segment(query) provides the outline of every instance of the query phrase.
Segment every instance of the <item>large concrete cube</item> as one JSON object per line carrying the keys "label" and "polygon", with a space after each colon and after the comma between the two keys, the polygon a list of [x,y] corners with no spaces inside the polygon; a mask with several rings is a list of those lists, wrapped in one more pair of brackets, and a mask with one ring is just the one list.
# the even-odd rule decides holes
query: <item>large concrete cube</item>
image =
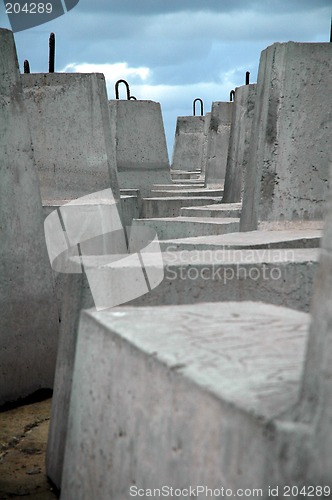
{"label": "large concrete cube", "polygon": [[102,74],[76,74],[55,73],[51,74],[23,74],[22,78],[26,105],[30,124],[43,201],[71,200],[110,187],[116,200],[120,200],[116,168],[115,143],[115,128],[111,128],[106,90],[105,79]]}
{"label": "large concrete cube", "polygon": [[332,104],[331,77],[332,43],[299,43],[289,42],[274,44],[262,52],[259,67],[255,116],[251,139],[250,158],[248,163],[241,221],[241,231],[256,229],[260,221],[274,222],[322,219],[328,190],[328,159],[331,154],[331,110]]}
{"label": "large concrete cube", "polygon": [[41,388],[52,388],[55,366],[58,335],[58,317],[51,269],[47,253],[43,228],[43,220],[42,205],[27,116],[20,77],[13,35],[9,30],[0,29],[0,60],[0,248],[0,404],[26,396]]}
{"label": "large concrete cube", "polygon": [[149,196],[152,184],[166,184],[170,182],[170,169],[165,135],[160,104],[152,101],[130,100],[110,100],[109,106],[112,128],[115,127],[116,133],[116,159],[120,188],[128,188],[139,189],[142,197]]}
{"label": "large concrete cube", "polygon": [[207,136],[206,131],[206,123],[209,117],[203,116],[182,116],[177,118],[172,164],[172,170],[201,171],[203,168],[203,164],[206,159]]}
{"label": "large concrete cube", "polygon": [[83,312],[78,340],[62,486],[61,500],[88,500],[92,498],[124,500],[137,493],[144,498],[155,497],[146,490],[166,486],[176,489],[178,498],[190,498],[188,491],[191,485],[196,492],[191,498],[220,498],[222,493],[210,496],[196,487],[203,485],[213,490],[231,489],[233,498],[241,498],[240,489],[262,489],[261,498],[268,499],[268,486],[274,477],[267,475],[270,454],[274,449],[271,421],[292,407],[298,399],[298,388],[301,377],[309,315],[273,306],[249,303],[218,305],[205,303],[192,306],[145,308],[126,308],[103,313]]}
{"label": "large concrete cube", "polygon": [[223,202],[228,203],[240,202],[242,200],[245,180],[246,171],[249,159],[250,140],[255,108],[256,94],[256,84],[251,84],[236,88],[233,108],[230,138],[225,178]]}
{"label": "large concrete cube", "polygon": [[208,187],[224,185],[229,145],[229,144],[233,107],[234,103],[230,102],[213,102],[210,116],[208,134],[207,152],[206,173],[205,180]]}

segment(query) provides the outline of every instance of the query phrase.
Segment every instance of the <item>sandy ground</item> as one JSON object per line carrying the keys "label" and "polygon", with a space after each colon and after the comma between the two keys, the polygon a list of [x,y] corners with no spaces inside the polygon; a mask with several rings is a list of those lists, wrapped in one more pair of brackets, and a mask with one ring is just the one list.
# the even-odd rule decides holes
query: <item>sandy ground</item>
{"label": "sandy ground", "polygon": [[53,500],[58,498],[57,493],[47,479],[45,472],[45,455],[51,407],[51,398],[46,400],[29,404],[12,409],[0,409],[0,500],[19,499],[26,498],[32,500]]}

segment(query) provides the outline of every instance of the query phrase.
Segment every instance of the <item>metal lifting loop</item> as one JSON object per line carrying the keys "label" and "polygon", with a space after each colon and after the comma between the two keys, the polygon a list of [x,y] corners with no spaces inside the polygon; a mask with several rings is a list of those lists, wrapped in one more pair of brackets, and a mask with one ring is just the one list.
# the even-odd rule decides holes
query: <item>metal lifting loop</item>
{"label": "metal lifting loop", "polygon": [[134,96],[130,96],[130,100],[136,100],[138,99]]}
{"label": "metal lifting loop", "polygon": [[203,117],[203,100],[200,98],[196,98],[195,100],[194,98],[193,105],[193,116],[196,116],[196,103],[199,102],[200,102],[201,117],[202,115]]}
{"label": "metal lifting loop", "polygon": [[230,95],[230,102],[235,101],[235,91],[233,90],[231,90]]}
{"label": "metal lifting loop", "polygon": [[246,75],[245,84],[248,85],[249,85],[250,81],[250,72],[248,71],[246,71]]}
{"label": "metal lifting loop", "polygon": [[115,85],[115,91],[116,99],[119,99],[119,84],[122,83],[126,86],[127,96],[127,100],[130,100],[130,89],[129,85],[127,81],[123,79],[121,79],[117,81]]}

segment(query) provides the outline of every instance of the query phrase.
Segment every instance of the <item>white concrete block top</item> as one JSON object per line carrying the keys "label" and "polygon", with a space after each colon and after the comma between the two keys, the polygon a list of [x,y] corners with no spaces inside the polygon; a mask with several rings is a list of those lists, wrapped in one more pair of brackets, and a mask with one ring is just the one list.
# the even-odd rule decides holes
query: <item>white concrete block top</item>
{"label": "white concrete block top", "polygon": [[323,231],[319,229],[309,229],[305,230],[262,231],[260,230],[245,232],[237,232],[226,234],[213,235],[201,237],[195,237],[181,238],[174,240],[166,240],[163,242],[183,248],[191,249],[191,247],[197,249],[201,247],[207,248],[218,247],[230,248],[234,249],[239,248],[269,248],[310,247],[314,245],[319,246],[319,242]]}
{"label": "white concrete block top", "polygon": [[94,329],[96,335],[115,336],[143,353],[149,359],[153,358],[166,366],[171,371],[175,370],[225,403],[256,416],[268,419],[276,417],[292,406],[298,399],[304,360],[309,318],[308,314],[276,306],[249,302],[220,304],[205,303],[192,305],[148,307],[136,308],[125,307],[97,313],[92,310],[86,311],[82,314],[90,316],[90,325],[96,322],[99,326]]}

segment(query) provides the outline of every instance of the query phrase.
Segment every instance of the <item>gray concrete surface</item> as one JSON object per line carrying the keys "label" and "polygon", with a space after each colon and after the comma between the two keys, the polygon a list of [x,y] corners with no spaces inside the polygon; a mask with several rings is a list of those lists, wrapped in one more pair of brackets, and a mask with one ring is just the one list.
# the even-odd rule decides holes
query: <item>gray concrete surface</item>
{"label": "gray concrete surface", "polygon": [[[318,249],[296,250],[225,250],[220,248],[215,251],[178,251],[173,245],[168,245],[163,254],[165,277],[161,284],[148,294],[134,300],[129,304],[135,307],[186,304],[195,304],[211,301],[218,302],[254,300],[259,301],[263,300],[276,305],[286,305],[291,308],[303,311],[308,311],[313,289],[313,281],[318,259]],[[50,436],[47,454],[47,471],[53,482],[60,487],[60,481],[67,428],[68,413],[76,345],[78,319],[81,309],[94,306],[87,281],[83,275],[68,275],[62,294],[67,298],[62,311],[61,332],[53,401],[53,408],[50,429]],[[158,266],[158,255],[149,254],[149,265],[153,266],[154,261]],[[216,305],[216,310],[222,305]]]}
{"label": "gray concrete surface", "polygon": [[[302,445],[303,467],[302,476],[307,483],[331,485],[332,450],[331,427],[332,404],[331,391],[331,364],[332,346],[331,342],[332,326],[332,311],[331,300],[332,278],[332,206],[331,191],[330,191],[323,239],[318,272],[316,276],[315,289],[311,311],[312,315],[303,380],[301,387],[301,399],[296,409],[293,413],[294,418],[307,427],[311,439],[307,440],[306,446]],[[289,468],[292,472],[296,467],[296,456],[291,456],[292,460]]]}
{"label": "gray concrete surface", "polygon": [[259,67],[255,115],[252,131],[249,163],[248,163],[241,221],[241,230],[247,231],[257,228],[259,221],[307,220],[322,219],[328,190],[328,162],[330,153],[332,93],[326,91],[331,72],[332,48],[330,43],[289,43],[273,44],[262,52]]}
{"label": "gray concrete surface", "polygon": [[228,203],[240,202],[242,200],[245,180],[245,176],[249,158],[249,150],[251,133],[255,110],[256,92],[257,84],[251,84],[239,87],[235,89],[235,96],[233,108],[229,146],[226,169],[223,202]]}
{"label": "gray concrete surface", "polygon": [[239,218],[220,218],[198,217],[180,217],[170,217],[146,219],[137,219],[133,221],[132,227],[141,228],[141,229],[148,228],[155,230],[160,240],[183,237],[185,234],[187,237],[204,236],[215,234],[221,234],[239,231]]}
{"label": "gray concrete surface", "polygon": [[149,196],[152,185],[157,183],[166,184],[170,182],[170,168],[163,122],[160,104],[152,101],[132,100],[110,100],[109,105],[111,122],[116,130],[116,161],[120,188],[139,188],[142,197]]}
{"label": "gray concrete surface", "polygon": [[185,207],[181,208],[180,213],[181,216],[208,217],[227,217],[240,218],[242,205],[239,203],[232,203],[234,204],[209,205],[198,207]]}
{"label": "gray concrete surface", "polygon": [[312,230],[310,229],[298,230],[293,230],[275,231],[260,231],[240,232],[228,234],[197,237],[179,238],[161,242],[163,251],[170,245],[179,250],[198,250],[237,249],[266,249],[278,248],[282,249],[293,248],[319,248],[322,235],[322,230],[316,229]]}
{"label": "gray concrete surface", "polygon": [[136,219],[140,217],[140,206],[138,196],[124,195],[121,198],[121,203],[122,217],[123,223],[125,227],[130,227],[132,223],[133,219]]}
{"label": "gray concrete surface", "polygon": [[211,197],[223,197],[223,185],[213,188],[206,188],[202,189],[197,187],[193,188],[176,189],[164,190],[163,189],[157,190],[151,190],[151,197],[180,197],[178,196],[184,197],[186,196],[191,197],[195,196],[206,197],[210,196]]}
{"label": "gray concrete surface", "polygon": [[213,197],[213,198],[201,196],[202,197],[191,197],[187,196],[183,197],[176,197],[167,197],[145,198],[142,201],[142,209],[141,216],[142,218],[165,217],[170,217],[179,216],[182,207],[192,207],[210,204],[221,204],[222,197]]}
{"label": "gray concrete surface", "polygon": [[[229,249],[217,248],[193,249],[179,248],[169,243],[167,247],[162,246],[165,271],[164,281],[147,295],[134,300],[129,304],[137,306],[149,306],[187,304],[202,302],[223,302],[231,300],[238,301],[248,300],[265,302],[287,307],[305,312],[309,311],[313,291],[314,277],[316,272],[319,252],[318,248],[250,249]],[[155,257],[151,255],[151,263]]]}
{"label": "gray concrete surface", "polygon": [[163,191],[174,190],[178,190],[193,189],[198,188],[202,189],[206,186],[204,186],[204,182],[195,180],[190,180],[187,182],[182,181],[177,183],[173,182],[172,184],[154,184],[153,189],[154,191],[159,190]]}
{"label": "gray concrete surface", "polygon": [[174,170],[195,171],[201,171],[203,167],[203,163],[206,159],[207,138],[206,129],[206,121],[210,118],[205,116],[182,116],[177,118],[175,137],[171,168]]}
{"label": "gray concrete surface", "polygon": [[59,347],[56,365],[52,403],[52,407],[46,454],[46,471],[47,475],[58,488],[60,488],[65,446],[67,433],[68,414],[72,383],[73,367],[75,358],[77,333],[80,311],[84,308],[91,308],[94,304],[88,283],[85,274],[69,274],[65,275],[60,275],[62,296],[66,296],[67,300],[62,300],[62,319],[60,327]]}
{"label": "gray concrete surface", "polygon": [[198,179],[202,177],[202,173],[200,172],[183,171],[177,170],[172,170],[172,168],[170,172],[172,180],[176,181],[177,180],[182,180],[186,179],[190,180],[191,179]]}
{"label": "gray concrete surface", "polygon": [[13,34],[10,30],[0,29],[0,180],[0,226],[1,230],[0,265],[0,404],[26,396],[41,388],[52,388],[54,375],[58,338],[58,316],[51,268],[47,253],[43,228],[43,218],[41,198],[28,121],[24,100]]}
{"label": "gray concrete surface", "polygon": [[105,77],[101,74],[52,73],[54,74],[22,74],[22,81],[34,148],[34,152],[40,181],[42,200],[69,200],[111,187],[116,200],[119,201],[119,190],[116,169],[115,144],[115,130],[111,125],[108,110]]}
{"label": "gray concrete surface", "polygon": [[[268,486],[273,479],[267,472],[271,451],[275,446],[271,422],[296,403],[302,372],[309,316],[305,314],[274,306],[245,302],[240,305],[231,302],[224,305],[204,304],[189,306],[146,308],[125,308],[102,313],[83,311],[78,340],[62,486],[61,500],[101,498],[128,499],[131,488],[139,488],[145,498],[149,498],[148,488],[161,488],[164,484],[179,490],[200,485],[215,489],[232,489],[231,496],[238,498],[237,490],[262,488],[264,500],[269,497]],[[196,498],[208,498],[201,492]],[[179,498],[186,498],[187,493],[180,493]]]}
{"label": "gray concrete surface", "polygon": [[229,102],[213,102],[211,112],[208,134],[207,152],[206,173],[205,181],[207,187],[219,186],[224,184],[228,153],[232,117],[233,105],[235,103]]}

